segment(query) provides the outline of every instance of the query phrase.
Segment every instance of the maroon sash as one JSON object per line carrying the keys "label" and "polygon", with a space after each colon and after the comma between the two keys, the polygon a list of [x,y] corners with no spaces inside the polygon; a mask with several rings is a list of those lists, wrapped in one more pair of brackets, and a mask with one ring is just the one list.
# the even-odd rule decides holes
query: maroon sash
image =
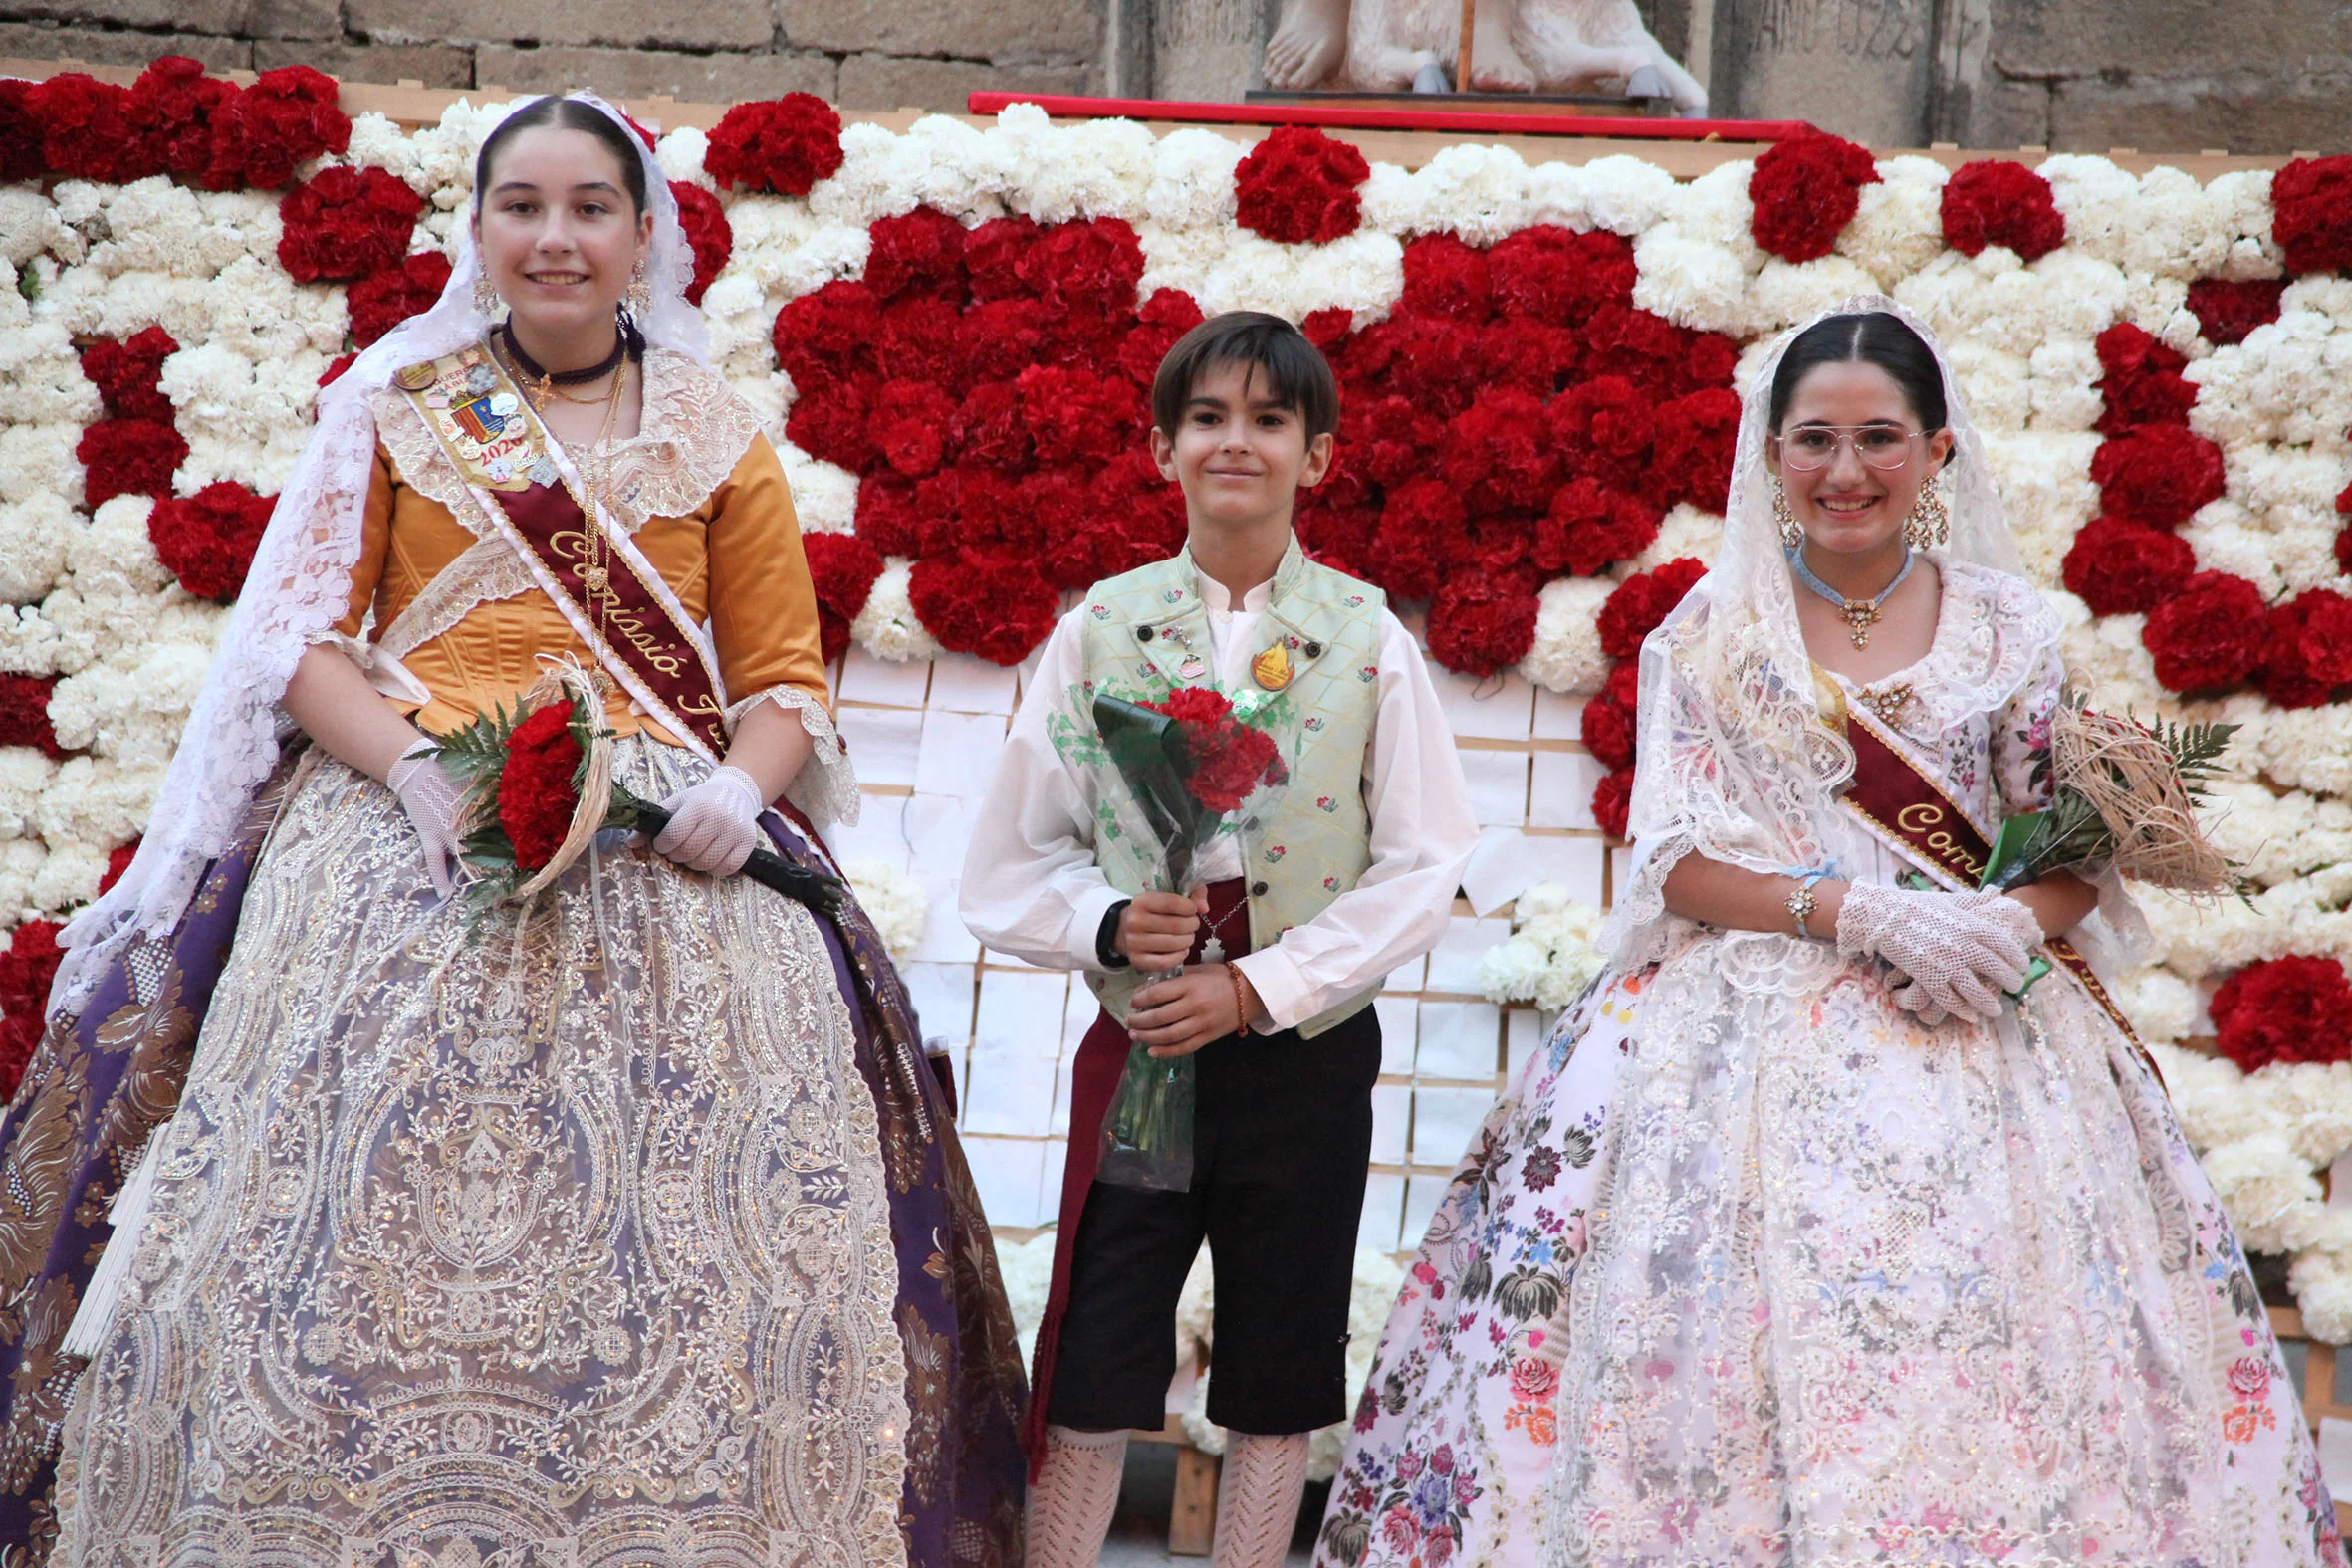
{"label": "maroon sash", "polygon": [[[1975,890],[1990,862],[1992,846],[1982,831],[1898,744],[1881,735],[1860,710],[1849,712],[1846,733],[1856,762],[1853,783],[1842,799],[1880,839],[1901,850],[1952,891]],[[2129,1022],[2079,951],[2063,937],[2048,937],[2042,946],[2051,961],[2068,972],[2136,1047],[2141,1045]]]}

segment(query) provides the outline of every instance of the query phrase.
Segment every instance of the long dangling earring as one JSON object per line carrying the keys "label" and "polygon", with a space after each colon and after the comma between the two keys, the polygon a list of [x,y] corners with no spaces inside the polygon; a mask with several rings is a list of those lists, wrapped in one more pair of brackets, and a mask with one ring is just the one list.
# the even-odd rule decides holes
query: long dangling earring
{"label": "long dangling earring", "polygon": [[1916,504],[1905,525],[1905,543],[1915,550],[1923,550],[1941,547],[1948,542],[1950,530],[1949,512],[1937,481],[1931,477],[1923,486]]}
{"label": "long dangling earring", "polygon": [[495,316],[502,301],[487,277],[477,273],[472,285],[472,300],[476,311],[485,316]]}
{"label": "long dangling earring", "polygon": [[639,261],[634,267],[630,283],[624,297],[624,306],[633,322],[641,325],[649,313],[651,301],[650,285],[646,277],[643,262]]}
{"label": "long dangling earring", "polygon": [[1804,539],[1802,528],[1793,515],[1780,477],[1774,473],[1769,479],[1772,513],[1779,537],[1786,549],[1795,550],[1802,546]]}

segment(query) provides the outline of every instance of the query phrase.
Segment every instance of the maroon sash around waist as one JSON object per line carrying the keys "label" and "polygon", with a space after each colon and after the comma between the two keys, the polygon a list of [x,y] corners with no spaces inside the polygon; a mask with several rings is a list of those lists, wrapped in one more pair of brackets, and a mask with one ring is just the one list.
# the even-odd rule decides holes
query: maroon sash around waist
{"label": "maroon sash around waist", "polygon": [[[1880,734],[1862,710],[1849,711],[1846,735],[1855,756],[1854,778],[1842,799],[1880,839],[1899,849],[1951,891],[1972,890],[1979,886],[1993,849],[1985,834],[1897,743]],[[2062,936],[2046,938],[2043,947],[2051,961],[2068,972],[2135,1046],[2141,1044],[2127,1019],[2079,951]]]}

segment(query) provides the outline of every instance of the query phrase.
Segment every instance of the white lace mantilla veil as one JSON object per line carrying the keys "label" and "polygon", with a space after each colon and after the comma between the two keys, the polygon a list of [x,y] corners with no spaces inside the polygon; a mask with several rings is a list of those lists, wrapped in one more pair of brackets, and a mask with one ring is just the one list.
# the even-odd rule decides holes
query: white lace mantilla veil
{"label": "white lace mantilla veil", "polygon": [[[481,338],[497,319],[473,301],[479,261],[469,224],[461,224],[451,276],[435,305],[374,341],[319,398],[317,425],[278,500],[216,656],[185,727],[132,863],[112,889],[73,920],[60,935],[66,953],[49,996],[49,1015],[77,1010],[113,958],[137,937],[161,937],[178,921],[207,865],[230,847],[257,791],[279,762],[281,737],[292,725],[278,707],[300,657],[344,616],[360,547],[377,439],[369,400],[404,366],[442,356]],[[651,151],[615,108],[593,94],[570,94],[620,123],[640,157],[653,225],[645,271],[652,302],[637,322],[650,345],[672,349],[707,367],[710,354],[704,321],[684,297],[695,265],[668,182]]]}
{"label": "white lace mantilla veil", "polygon": [[[1801,333],[1831,317],[1883,311],[1905,323],[1934,352],[1942,377],[1953,450],[1941,476],[1951,520],[1949,545],[1926,553],[1939,566],[1962,561],[2023,578],[2023,567],[1993,480],[1988,454],[1940,344],[1925,323],[1889,298],[1868,294],[1848,299],[1783,334],[1759,365],[1744,402],[1720,551],[1712,569],[1643,643],[1640,659],[1637,765],[1627,828],[1635,843],[1632,870],[1601,946],[1622,969],[1647,963],[1671,945],[1662,884],[1682,854],[1693,852],[1764,873],[1824,863],[1822,826],[1838,811],[1837,792],[1853,774],[1854,756],[1843,736],[1823,724],[1796,608],[1795,586],[1779,540],[1765,455],[1771,389],[1782,358]],[[1989,672],[1993,685],[1947,687],[1920,695],[1953,721],[1999,708],[2058,637],[2058,619],[2045,612],[2031,634]]]}

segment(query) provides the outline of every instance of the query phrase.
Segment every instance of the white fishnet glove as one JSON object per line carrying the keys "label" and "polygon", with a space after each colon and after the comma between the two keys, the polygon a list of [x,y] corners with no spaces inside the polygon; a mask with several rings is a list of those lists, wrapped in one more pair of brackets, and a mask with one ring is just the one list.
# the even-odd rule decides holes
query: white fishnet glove
{"label": "white fishnet glove", "polygon": [[454,891],[459,862],[455,825],[462,788],[432,753],[436,743],[428,739],[419,741],[392,764],[384,780],[399,801],[417,833],[428,877],[436,892],[445,898]]}
{"label": "white fishnet glove", "polygon": [[1925,892],[1859,882],[1850,884],[1838,915],[1836,937],[1841,955],[1875,954],[1911,982],[1895,992],[1897,1004],[1932,1025],[1954,1014],[1989,1020],[1999,1015],[2001,994],[2022,985],[2032,949],[2043,937],[2037,920],[2026,906],[1997,891]]}
{"label": "white fishnet glove", "polygon": [[755,781],[741,769],[723,765],[703,782],[672,793],[658,804],[672,815],[669,826],[654,840],[653,849],[689,869],[714,874],[730,874],[740,869],[756,847],[760,833],[757,820],[766,803]]}

